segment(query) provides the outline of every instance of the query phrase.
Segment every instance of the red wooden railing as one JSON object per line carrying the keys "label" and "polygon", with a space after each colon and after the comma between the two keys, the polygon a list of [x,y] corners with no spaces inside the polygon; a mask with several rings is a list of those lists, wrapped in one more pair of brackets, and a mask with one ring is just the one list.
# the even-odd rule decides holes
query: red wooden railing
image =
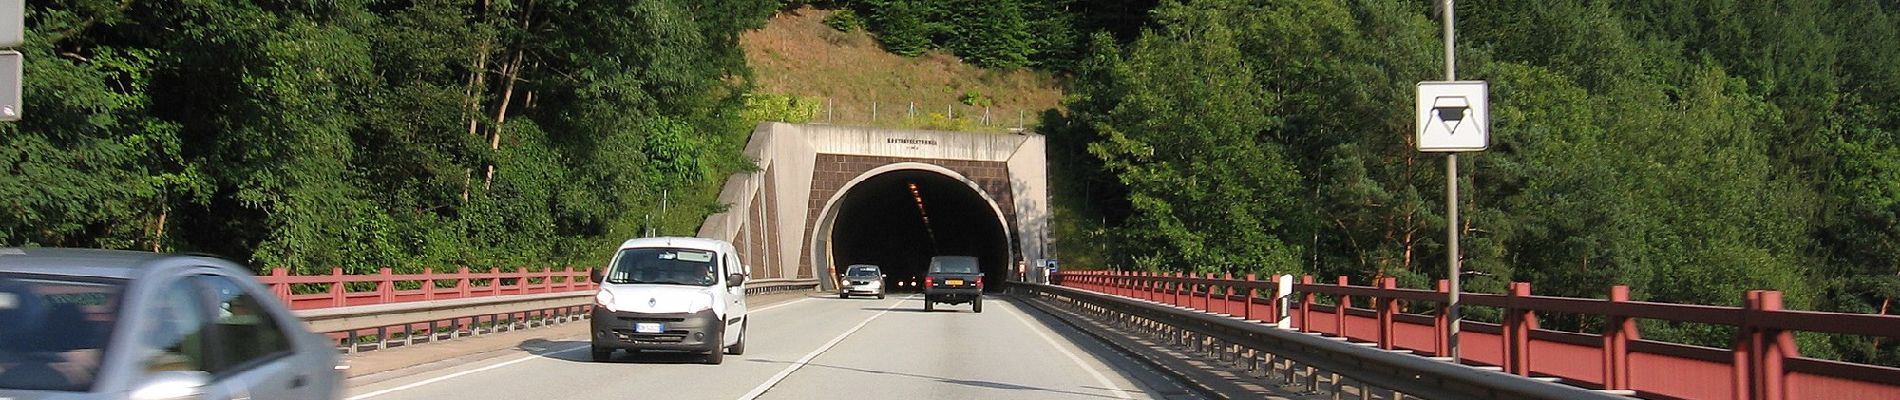
{"label": "red wooden railing", "polygon": [[[598,287],[588,279],[591,268],[577,270],[572,267],[535,271],[519,268],[513,271],[473,272],[464,267],[453,273],[437,273],[426,269],[420,274],[394,274],[390,268],[383,268],[375,275],[347,275],[338,267],[326,275],[289,275],[285,268],[273,268],[270,274],[257,277],[294,310],[439,300],[505,295],[534,294],[593,290]],[[328,284],[327,291],[320,293],[294,294],[291,286],[297,284]],[[349,283],[376,283],[374,290],[350,291]],[[417,289],[398,290],[398,282],[411,282]],[[438,287],[435,281],[455,281],[452,287]]]}
{"label": "red wooden railing", "polygon": [[[1556,376],[1571,384],[1599,389],[1632,390],[1644,397],[1710,399],[1900,399],[1900,368],[1800,357],[1791,333],[1798,331],[1867,336],[1900,337],[1900,316],[1783,310],[1780,291],[1748,291],[1742,308],[1630,301],[1626,286],[1614,286],[1608,299],[1532,296],[1529,283],[1511,283],[1506,294],[1461,293],[1461,304],[1503,309],[1502,324],[1463,321],[1459,339],[1461,357],[1465,363],[1495,366],[1519,376]],[[1448,298],[1445,282],[1439,281],[1437,290],[1400,289],[1392,278],[1381,279],[1375,286],[1351,286],[1343,276],[1334,284],[1316,284],[1311,276],[1302,277],[1289,293],[1279,293],[1275,282],[1246,277],[1089,271],[1058,273],[1057,284],[1272,323],[1283,317],[1279,310],[1284,308],[1294,330],[1348,337],[1390,349],[1434,356],[1448,354],[1444,315],[1402,314],[1399,302],[1443,303]],[[1733,326],[1740,332],[1729,349],[1642,340],[1634,321],[1646,319]],[[1603,316],[1606,328],[1598,334],[1538,329],[1537,313],[1561,313]],[[1317,295],[1334,295],[1333,305],[1316,302]],[[1352,304],[1371,304],[1372,308],[1354,308]]]}

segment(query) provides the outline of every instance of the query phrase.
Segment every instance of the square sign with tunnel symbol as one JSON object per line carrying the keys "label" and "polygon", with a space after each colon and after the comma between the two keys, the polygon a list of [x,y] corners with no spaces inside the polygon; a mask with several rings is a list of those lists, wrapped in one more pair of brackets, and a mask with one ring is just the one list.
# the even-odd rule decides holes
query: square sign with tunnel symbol
{"label": "square sign with tunnel symbol", "polygon": [[1486,81],[1427,81],[1417,84],[1416,114],[1418,150],[1426,152],[1453,152],[1482,151],[1488,147],[1489,122],[1488,117],[1488,89]]}

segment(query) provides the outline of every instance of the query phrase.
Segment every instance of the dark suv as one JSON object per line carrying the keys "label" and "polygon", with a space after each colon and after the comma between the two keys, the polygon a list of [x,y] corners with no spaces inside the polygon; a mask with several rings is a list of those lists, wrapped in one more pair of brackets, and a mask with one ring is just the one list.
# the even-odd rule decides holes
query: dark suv
{"label": "dark suv", "polygon": [[973,311],[978,313],[982,312],[982,299],[983,277],[976,258],[965,256],[938,256],[931,259],[923,286],[925,311],[934,311],[934,303],[960,304],[971,303]]}

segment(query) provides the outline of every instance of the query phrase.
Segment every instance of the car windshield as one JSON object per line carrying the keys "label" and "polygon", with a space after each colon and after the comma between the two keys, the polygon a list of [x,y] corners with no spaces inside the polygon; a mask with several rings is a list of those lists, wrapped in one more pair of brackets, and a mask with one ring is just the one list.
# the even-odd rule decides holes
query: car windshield
{"label": "car windshield", "polygon": [[633,248],[622,250],[615,264],[604,281],[614,284],[663,284],[709,286],[716,282],[715,254],[711,251],[667,248]]}
{"label": "car windshield", "polygon": [[67,391],[88,391],[93,384],[117,315],[123,283],[119,281],[0,273],[0,389]]}
{"label": "car windshield", "polygon": [[971,274],[978,273],[978,267],[976,263],[976,259],[972,257],[940,257],[932,260],[930,272],[937,273],[946,273]]}
{"label": "car windshield", "polygon": [[846,276],[859,277],[869,277],[876,276],[879,272],[879,268],[872,266],[854,266],[849,269]]}

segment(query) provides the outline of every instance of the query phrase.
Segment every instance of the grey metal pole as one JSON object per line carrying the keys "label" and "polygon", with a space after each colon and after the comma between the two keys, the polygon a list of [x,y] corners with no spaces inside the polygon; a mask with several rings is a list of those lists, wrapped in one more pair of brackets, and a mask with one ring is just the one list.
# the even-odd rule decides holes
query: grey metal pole
{"label": "grey metal pole", "polygon": [[[1454,364],[1460,362],[1458,340],[1461,318],[1459,307],[1460,282],[1461,278],[1459,233],[1457,152],[1447,154],[1446,162],[1447,180],[1447,193],[1448,279],[1448,299],[1446,304],[1447,320],[1447,341],[1448,355]],[[1455,65],[1455,35],[1454,31],[1455,9],[1453,0],[1443,0],[1444,45],[1446,61],[1446,81],[1457,81]]]}

